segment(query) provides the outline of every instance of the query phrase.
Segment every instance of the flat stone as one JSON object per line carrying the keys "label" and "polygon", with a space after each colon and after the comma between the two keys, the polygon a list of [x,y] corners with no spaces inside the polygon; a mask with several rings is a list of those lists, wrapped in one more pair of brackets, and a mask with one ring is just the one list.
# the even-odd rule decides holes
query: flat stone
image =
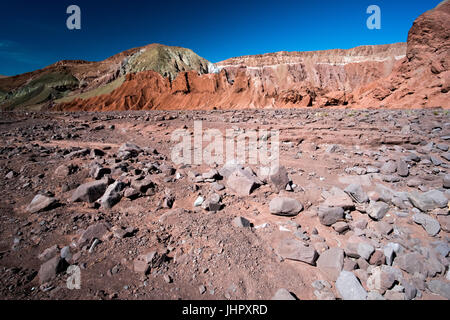
{"label": "flat stone", "polygon": [[377,184],[375,190],[378,195],[378,199],[386,203],[390,203],[395,192],[389,188],[381,184]]}
{"label": "flat stone", "polygon": [[269,209],[271,213],[271,214],[283,216],[293,216],[297,215],[303,210],[303,206],[300,202],[295,199],[283,197],[277,197],[273,199],[272,199],[270,203],[269,204]]}
{"label": "flat stone", "polygon": [[395,173],[397,169],[397,165],[395,161],[389,161],[385,163],[384,163],[382,167],[380,168],[380,172],[383,174],[390,174]]}
{"label": "flat stone", "polygon": [[231,173],[226,181],[226,184],[229,189],[234,192],[239,196],[246,196],[250,195],[254,188],[258,185],[256,177],[248,172],[244,170],[236,170],[232,173]]}
{"label": "flat stone", "polygon": [[415,273],[419,273],[427,276],[428,272],[426,267],[424,263],[427,259],[415,251],[411,253],[401,254],[397,256],[393,264],[397,266],[401,269],[412,275]]}
{"label": "flat stone", "polygon": [[316,263],[319,269],[329,280],[336,281],[343,267],[344,259],[344,251],[339,248],[330,248],[322,253],[319,257]]}
{"label": "flat stone", "polygon": [[369,216],[376,220],[379,220],[383,218],[388,211],[389,209],[389,205],[384,202],[379,201],[375,202],[372,201],[367,209],[367,212]]}
{"label": "flat stone", "polygon": [[367,300],[367,293],[358,280],[355,275],[351,272],[345,271],[341,271],[336,281],[336,288],[338,293],[339,293],[343,300]]}
{"label": "flat stone", "polygon": [[354,205],[352,199],[342,190],[336,187],[332,187],[327,198],[325,200],[323,204],[323,206],[328,207],[339,207],[345,209],[349,209],[354,207]]}
{"label": "flat stone", "polygon": [[118,151],[117,157],[121,159],[126,160],[131,158],[136,157],[141,153],[143,152],[142,148],[141,148],[135,144],[128,142],[123,144],[122,144]]}
{"label": "flat stone", "polygon": [[432,217],[426,214],[420,213],[416,213],[418,214],[414,214],[412,218],[414,222],[421,225],[430,236],[434,236],[438,234],[440,230],[440,225],[438,221]]}
{"label": "flat stone", "polygon": [[319,254],[317,252],[312,246],[306,246],[300,241],[293,239],[283,239],[279,244],[277,250],[278,254],[285,259],[300,261],[314,266]]}
{"label": "flat stone", "polygon": [[442,230],[444,230],[446,232],[450,232],[450,215],[445,216],[439,215],[437,218]]}
{"label": "flat stone", "polygon": [[207,172],[202,174],[202,178],[206,180],[211,179],[215,179],[220,178],[220,176],[219,172],[215,169],[212,169]]}
{"label": "flat stone", "polygon": [[133,265],[134,270],[136,273],[140,273],[144,275],[147,274],[150,270],[150,268],[157,264],[158,256],[157,252],[155,251],[150,251],[148,252],[140,255],[134,260]]}
{"label": "flat stone", "polygon": [[341,233],[342,233],[348,230],[349,229],[349,225],[346,222],[340,221],[332,225],[333,228],[336,232]]}
{"label": "flat stone", "polygon": [[330,226],[334,224],[340,220],[344,218],[344,209],[340,207],[330,207],[322,205],[318,208],[318,215],[320,223],[327,226]]}
{"label": "flat stone", "polygon": [[387,236],[388,235],[393,231],[393,227],[391,224],[384,221],[379,221],[373,225],[373,229],[378,233],[383,236]]}
{"label": "flat stone", "polygon": [[383,181],[386,182],[392,183],[399,182],[400,180],[400,178],[394,175],[383,175],[382,178]]}
{"label": "flat stone", "polygon": [[369,201],[369,199],[367,195],[360,184],[351,184],[344,189],[344,190],[355,202],[360,203],[364,203]]}
{"label": "flat stone", "polygon": [[104,235],[109,231],[109,226],[105,223],[101,222],[90,226],[83,232],[78,242],[80,246],[91,243],[93,239],[97,239],[101,240]]}
{"label": "flat stone", "polygon": [[49,260],[59,254],[59,249],[57,245],[55,245],[53,246],[48,248],[43,251],[38,257],[39,260],[43,262],[45,262]]}
{"label": "flat stone", "polygon": [[417,192],[411,192],[409,195],[409,199],[414,206],[424,212],[432,210],[438,208],[445,208],[448,204],[448,199],[446,198],[444,193],[438,190],[431,190],[427,192],[420,194]]}
{"label": "flat stone", "polygon": [[386,299],[387,300],[405,300],[405,296],[403,292],[394,291],[392,290],[388,290],[384,295],[384,296]]}
{"label": "flat stone", "polygon": [[450,153],[446,152],[448,153],[445,153],[441,154],[441,157],[448,161],[450,161]]}
{"label": "flat stone", "polygon": [[147,176],[142,178],[133,179],[131,183],[131,187],[139,192],[143,193],[144,194],[150,189],[154,187],[155,185],[151,176]]}

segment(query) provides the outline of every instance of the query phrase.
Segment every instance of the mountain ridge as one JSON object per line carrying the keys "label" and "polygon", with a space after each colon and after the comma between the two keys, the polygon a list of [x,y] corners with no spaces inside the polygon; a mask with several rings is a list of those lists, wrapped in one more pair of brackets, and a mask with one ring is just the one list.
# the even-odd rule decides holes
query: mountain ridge
{"label": "mountain ridge", "polygon": [[123,110],[156,109],[231,109],[339,106],[360,108],[397,107],[403,108],[426,107],[450,107],[448,102],[450,57],[450,1],[446,0],[435,8],[426,12],[416,19],[408,34],[408,41],[404,43],[359,46],[351,49],[337,49],[313,51],[286,51],[230,58],[213,64],[189,49],[156,44],[130,49],[99,62],[87,62],[79,60],[61,61],[30,74],[0,79],[0,105],[3,109],[10,110],[34,104],[48,110]]}

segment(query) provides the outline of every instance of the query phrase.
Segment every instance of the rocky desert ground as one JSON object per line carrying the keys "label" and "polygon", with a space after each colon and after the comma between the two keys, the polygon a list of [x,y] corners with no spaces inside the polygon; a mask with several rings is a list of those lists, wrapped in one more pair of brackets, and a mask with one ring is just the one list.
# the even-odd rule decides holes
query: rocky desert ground
{"label": "rocky desert ground", "polygon": [[[450,185],[449,161],[450,117],[445,109],[391,110],[309,109],[272,110],[87,112],[64,113],[3,112],[0,124],[0,192],[0,299],[318,299],[425,300],[450,298],[449,245],[450,218],[449,213]],[[238,134],[253,129],[271,129],[280,132],[280,164],[270,174],[262,176],[258,166],[229,163],[213,165],[177,165],[171,159],[171,132],[184,128],[191,131],[196,120],[203,121],[204,128],[231,129]],[[79,270],[79,289],[68,286],[68,279],[74,275],[67,270]]]}

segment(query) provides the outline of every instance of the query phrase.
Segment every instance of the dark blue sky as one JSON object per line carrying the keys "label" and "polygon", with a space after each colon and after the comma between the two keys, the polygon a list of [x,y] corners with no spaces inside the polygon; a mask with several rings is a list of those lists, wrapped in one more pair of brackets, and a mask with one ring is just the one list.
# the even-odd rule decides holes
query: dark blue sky
{"label": "dark blue sky", "polygon": [[[127,49],[157,42],[168,45],[175,45],[190,48],[202,57],[214,62],[237,56],[280,51],[303,51],[353,47],[368,44],[382,44],[406,41],[408,31],[417,17],[424,12],[436,6],[441,0],[351,0],[317,1],[251,0],[231,1],[213,0],[205,1],[101,0],[41,1],[20,0],[8,1],[2,0],[0,15],[0,74],[13,75],[41,68],[62,59],[102,60]],[[66,28],[66,9],[71,3],[81,7],[82,30],[71,31]],[[381,8],[382,30],[368,30],[365,22],[369,16],[366,12],[367,6],[377,4]]]}

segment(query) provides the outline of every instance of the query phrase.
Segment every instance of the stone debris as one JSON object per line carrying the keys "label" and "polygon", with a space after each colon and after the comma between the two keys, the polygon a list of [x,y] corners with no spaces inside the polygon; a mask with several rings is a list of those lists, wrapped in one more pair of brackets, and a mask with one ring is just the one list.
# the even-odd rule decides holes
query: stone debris
{"label": "stone debris", "polygon": [[276,197],[270,201],[269,207],[270,213],[275,214],[273,215],[288,216],[293,216],[297,215],[303,210],[303,206],[300,202],[295,199],[284,197]]}

